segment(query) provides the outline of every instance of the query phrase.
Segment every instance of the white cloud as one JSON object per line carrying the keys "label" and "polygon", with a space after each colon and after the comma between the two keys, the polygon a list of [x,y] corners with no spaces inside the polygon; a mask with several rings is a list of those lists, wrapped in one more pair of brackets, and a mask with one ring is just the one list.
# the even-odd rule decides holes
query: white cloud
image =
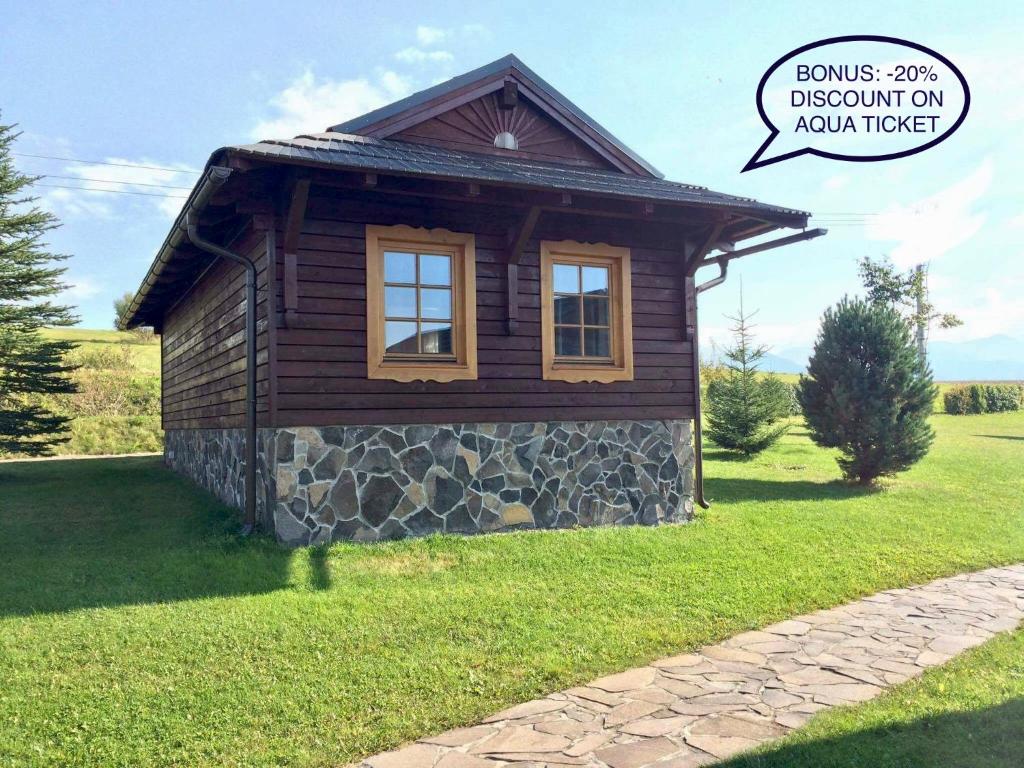
{"label": "white cloud", "polygon": [[985,223],[986,215],[975,211],[975,205],[990,188],[993,178],[993,162],[988,158],[968,176],[933,195],[906,206],[892,206],[875,217],[865,226],[865,235],[868,240],[896,242],[888,255],[897,266],[904,268],[936,259],[972,238]]}
{"label": "white cloud", "polygon": [[451,41],[457,38],[464,40],[481,39],[489,36],[489,30],[485,25],[477,23],[468,23],[457,27],[443,28],[424,25],[418,26],[416,30],[416,39],[419,46],[424,47],[431,47],[446,41]]}
{"label": "white cloud", "polygon": [[430,62],[437,63],[454,61],[454,57],[450,52],[443,50],[425,51],[419,48],[413,47],[409,47],[395,53],[394,56],[397,60],[407,63],[423,63]]}
{"label": "white cloud", "polygon": [[832,191],[837,191],[846,187],[850,181],[850,177],[845,174],[840,174],[829,177],[822,185],[825,190]]}
{"label": "white cloud", "polygon": [[61,218],[78,217],[113,219],[129,205],[145,205],[154,207],[170,219],[176,216],[200,171],[184,163],[169,163],[148,158],[106,157],[102,163],[84,163],[70,164],[44,177],[36,189],[40,195],[40,203]]}
{"label": "white cloud", "polygon": [[61,300],[71,302],[79,301],[91,298],[101,293],[104,289],[104,287],[88,276],[77,276],[66,274],[64,280],[68,287],[61,292],[60,296]]}
{"label": "white cloud", "polygon": [[1007,222],[1008,228],[1015,229],[1019,229],[1024,228],[1024,213],[1020,213],[1010,218]]}
{"label": "white cloud", "polygon": [[1004,334],[1020,338],[1024,336],[1024,304],[1019,298],[1024,289],[1024,279],[1002,277],[998,285],[981,286],[965,295],[962,283],[958,283],[959,289],[941,297],[934,290],[936,304],[941,308],[951,310],[963,320],[963,325],[953,329],[932,328],[932,337],[952,341],[964,341]]}
{"label": "white cloud", "polygon": [[254,139],[285,138],[304,133],[317,133],[332,125],[373,110],[404,96],[411,92],[411,86],[405,78],[391,71],[380,72],[373,81],[365,77],[338,81],[327,78],[318,80],[311,70],[307,70],[288,86],[268,101],[274,115],[259,121],[250,133]]}
{"label": "white cloud", "polygon": [[433,45],[441,42],[448,36],[449,31],[444,29],[423,25],[419,25],[416,30],[416,38],[419,44],[425,46]]}

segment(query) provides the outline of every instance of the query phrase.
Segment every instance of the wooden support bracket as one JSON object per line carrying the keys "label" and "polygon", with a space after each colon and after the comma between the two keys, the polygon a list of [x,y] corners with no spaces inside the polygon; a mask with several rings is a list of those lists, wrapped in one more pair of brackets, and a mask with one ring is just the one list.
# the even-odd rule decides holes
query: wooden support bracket
{"label": "wooden support bracket", "polygon": [[517,332],[519,311],[518,294],[518,267],[522,252],[535,228],[542,209],[538,206],[532,206],[526,213],[518,225],[510,229],[506,254],[507,276],[507,335],[513,335]]}
{"label": "wooden support bracket", "polygon": [[283,242],[284,258],[283,289],[284,301],[284,320],[286,328],[293,324],[298,310],[298,292],[297,257],[298,243],[305,215],[310,185],[309,177],[296,176],[292,182],[285,222]]}

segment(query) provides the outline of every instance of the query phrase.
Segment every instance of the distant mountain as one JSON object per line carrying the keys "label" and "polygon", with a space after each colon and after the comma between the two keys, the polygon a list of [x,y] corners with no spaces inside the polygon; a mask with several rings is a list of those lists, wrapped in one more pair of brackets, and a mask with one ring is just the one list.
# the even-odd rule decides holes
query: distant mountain
{"label": "distant mountain", "polygon": [[963,342],[934,341],[929,344],[929,359],[936,379],[946,381],[969,380],[1024,380],[1024,341],[1004,335],[997,335],[986,338]]}
{"label": "distant mountain", "polygon": [[[1024,340],[1004,335],[994,336],[962,342],[930,341],[928,352],[935,379],[942,381],[1024,380]],[[811,347],[794,346],[779,349],[774,357],[778,357],[777,367],[764,366],[778,372],[793,372],[785,365],[796,366],[797,371],[803,370],[812,351]]]}
{"label": "distant mountain", "polygon": [[[778,373],[790,373],[794,374],[803,372],[806,366],[806,355],[803,362],[799,363],[782,355],[768,352],[759,364],[760,370]],[[702,359],[714,363],[721,362],[722,354],[720,347],[709,345],[710,349],[706,351],[702,347],[701,354]]]}

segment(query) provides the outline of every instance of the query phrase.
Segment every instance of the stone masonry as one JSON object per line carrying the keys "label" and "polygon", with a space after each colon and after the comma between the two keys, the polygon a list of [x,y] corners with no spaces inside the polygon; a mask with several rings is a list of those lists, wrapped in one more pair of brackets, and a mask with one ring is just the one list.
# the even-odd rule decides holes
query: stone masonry
{"label": "stone masonry", "polygon": [[[554,528],[614,524],[655,524],[688,520],[692,515],[693,452],[689,420],[497,423],[399,426],[309,427],[260,430],[257,509],[260,522],[286,544],[299,546],[343,539],[369,541],[444,532],[464,534],[518,528]],[[236,507],[244,503],[243,431],[233,430],[174,430],[167,433],[166,463]]]}

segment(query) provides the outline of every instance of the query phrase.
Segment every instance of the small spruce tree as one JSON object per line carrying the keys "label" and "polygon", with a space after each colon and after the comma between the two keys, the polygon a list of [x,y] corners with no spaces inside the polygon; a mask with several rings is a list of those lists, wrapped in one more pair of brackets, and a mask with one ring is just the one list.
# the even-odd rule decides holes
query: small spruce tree
{"label": "small spruce tree", "polygon": [[773,377],[759,374],[759,363],[768,351],[767,347],[754,344],[750,317],[744,313],[742,294],[738,316],[728,318],[733,320],[734,345],[724,351],[724,373],[709,383],[707,390],[707,432],[710,439],[723,448],[740,452],[748,456],[761,452],[776,442],[788,430],[788,425],[776,423],[780,417],[780,408],[777,393],[769,382]]}
{"label": "small spruce tree", "polygon": [[17,172],[11,159],[11,147],[17,136],[13,126],[0,124],[0,453],[42,455],[51,452],[54,445],[66,441],[69,418],[51,412],[43,396],[70,393],[76,389],[67,376],[75,367],[66,363],[65,356],[74,346],[71,342],[46,340],[39,331],[45,326],[68,326],[77,321],[69,309],[48,300],[64,287],[60,280],[64,269],[54,265],[66,257],[49,253],[42,238],[59,224],[55,217],[31,204],[36,200],[26,192],[37,179]]}
{"label": "small spruce tree", "polygon": [[909,326],[894,307],[884,303],[846,298],[825,312],[806,375],[801,377],[797,394],[813,441],[820,445],[839,449],[842,454],[837,460],[846,478],[867,485],[880,477],[905,470],[926,455],[935,434],[927,422],[937,390],[927,363],[918,353]]}

